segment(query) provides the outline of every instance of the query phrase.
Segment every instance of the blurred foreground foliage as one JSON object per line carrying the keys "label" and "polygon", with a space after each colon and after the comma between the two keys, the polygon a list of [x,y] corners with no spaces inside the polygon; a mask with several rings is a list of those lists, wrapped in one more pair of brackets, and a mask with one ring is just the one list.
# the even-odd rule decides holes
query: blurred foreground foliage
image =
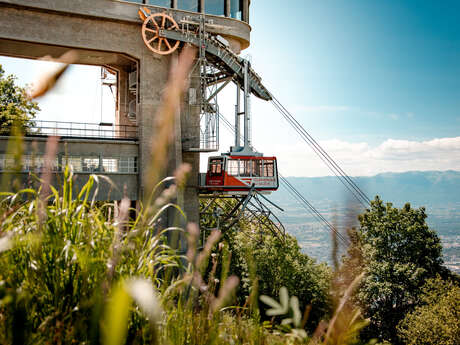
{"label": "blurred foreground foliage", "polygon": [[[228,240],[222,240],[220,231],[212,231],[198,251],[200,233],[196,225],[190,224],[186,232],[176,227],[162,230],[161,214],[171,207],[175,207],[167,196],[173,197],[176,184],[163,191],[154,203],[157,212],[142,207],[133,218],[129,218],[129,201],[125,199],[118,203],[95,203],[92,198],[97,176],[91,176],[79,194],[72,194],[73,173],[66,167],[63,186],[59,191],[50,186],[49,195],[44,194],[44,184],[38,191],[27,189],[16,194],[2,193],[0,234],[0,344],[69,344],[74,343],[97,344],[300,344],[308,343],[347,344],[351,341],[332,341],[333,337],[325,338],[325,327],[320,328],[316,337],[302,330],[301,317],[306,306],[308,311],[318,308],[312,327],[319,323],[320,316],[328,319],[328,307],[330,272],[324,265],[319,265],[301,253],[294,238],[283,239],[268,234],[263,237],[265,246],[249,247],[237,233],[232,239],[233,250],[229,250]],[[262,322],[258,305],[258,291],[277,298],[284,285],[291,289],[292,301],[296,301],[286,313],[286,319],[292,311],[296,316],[291,326],[280,319]],[[184,236],[188,242],[188,252],[181,256],[165,242],[175,236]],[[240,267],[242,283],[230,266],[233,261],[240,262],[233,267]]]}

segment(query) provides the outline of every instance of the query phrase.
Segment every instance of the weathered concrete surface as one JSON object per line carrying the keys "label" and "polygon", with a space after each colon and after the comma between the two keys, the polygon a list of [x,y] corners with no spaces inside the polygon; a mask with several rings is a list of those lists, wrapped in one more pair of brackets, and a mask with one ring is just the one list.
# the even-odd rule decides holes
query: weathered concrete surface
{"label": "weathered concrete surface", "polygon": [[[165,12],[171,15],[178,23],[185,18],[191,19],[197,13],[173,9],[167,9],[160,7],[113,0],[32,0],[0,0],[0,6],[5,5],[31,8],[49,13],[53,11],[79,16],[92,17],[107,20],[128,22],[136,24],[140,23],[138,14],[139,6],[144,6],[149,8],[154,12]],[[206,15],[207,18],[211,20],[213,25],[209,27],[208,31],[214,33],[224,35],[241,43],[241,49],[246,49],[249,45],[251,27],[245,22],[229,18],[211,15]]]}

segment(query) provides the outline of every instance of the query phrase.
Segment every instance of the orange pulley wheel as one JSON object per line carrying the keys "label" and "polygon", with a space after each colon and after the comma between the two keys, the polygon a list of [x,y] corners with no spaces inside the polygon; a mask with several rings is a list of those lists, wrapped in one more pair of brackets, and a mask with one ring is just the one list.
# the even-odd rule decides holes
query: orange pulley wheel
{"label": "orange pulley wheel", "polygon": [[178,47],[181,41],[168,39],[160,36],[160,30],[178,30],[179,28],[177,24],[174,19],[170,16],[166,14],[162,13],[156,13],[150,15],[146,17],[142,26],[142,35],[144,42],[149,49],[158,54],[163,55],[167,55],[173,53]]}

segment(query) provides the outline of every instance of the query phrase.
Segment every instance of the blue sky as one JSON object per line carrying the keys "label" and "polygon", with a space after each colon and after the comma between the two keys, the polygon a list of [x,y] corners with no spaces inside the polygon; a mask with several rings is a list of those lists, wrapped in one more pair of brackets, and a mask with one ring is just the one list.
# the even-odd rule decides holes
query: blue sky
{"label": "blue sky", "polygon": [[[278,1],[270,0],[253,0],[251,6],[251,47],[242,53],[251,55],[254,69],[259,73],[270,90],[341,165],[350,175],[371,175],[385,171],[430,170],[460,169],[460,5],[460,1],[427,1],[303,0]],[[270,104],[253,98],[253,145],[265,153],[278,155],[280,170],[287,176],[320,176],[331,174],[293,131]],[[98,71],[87,67],[75,68],[64,78],[55,94],[42,100],[43,118],[61,119],[62,104],[66,104],[66,120],[79,120],[84,112],[96,123],[100,120],[98,79]],[[42,66],[0,58],[0,62],[8,72],[18,74],[22,83],[34,81]],[[234,89],[230,88],[220,96],[221,110],[228,119],[233,119]],[[225,152],[234,140],[222,130],[221,150]]]}
{"label": "blue sky", "polygon": [[282,7],[279,1],[253,1],[251,21],[253,30],[251,50],[256,68],[263,71],[262,75],[284,102],[292,106],[307,107],[321,106],[330,111],[322,111],[320,116],[306,116],[313,132],[323,138],[339,137],[351,141],[365,139],[375,144],[388,137],[416,140],[458,135],[460,126],[460,1],[294,1],[290,0],[289,7]]}
{"label": "blue sky", "polygon": [[[275,95],[330,152],[351,175],[370,175],[385,171],[460,169],[460,1],[331,1],[252,1],[251,17],[252,33],[250,50],[255,68]],[[329,174],[305,146],[300,145],[295,134],[272,116],[273,110],[256,103],[254,109],[260,108],[261,114],[254,114],[255,128],[265,128],[269,135],[260,139],[264,146],[276,150],[289,175],[318,175]],[[258,132],[253,135],[257,146]],[[273,138],[279,138],[274,146]]]}

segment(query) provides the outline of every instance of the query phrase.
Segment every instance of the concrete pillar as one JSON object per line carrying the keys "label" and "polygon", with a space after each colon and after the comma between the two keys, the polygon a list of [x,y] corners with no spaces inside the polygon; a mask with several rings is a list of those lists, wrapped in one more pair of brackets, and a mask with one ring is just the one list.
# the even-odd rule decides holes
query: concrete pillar
{"label": "concrete pillar", "polygon": [[230,0],[225,0],[225,12],[224,12],[226,17],[230,17],[231,15],[231,4]]}
{"label": "concrete pillar", "polygon": [[198,186],[198,182],[200,159],[200,154],[197,152],[190,152],[190,148],[200,148],[200,100],[202,96],[200,93],[200,80],[199,76],[200,68],[198,64],[192,72],[190,83],[190,89],[194,90],[196,101],[191,104],[190,93],[189,91],[184,99],[183,111],[181,114],[181,134],[182,158],[183,162],[191,165],[192,169],[184,191],[184,201],[185,199],[184,210],[187,215],[189,221],[199,223],[199,209]]}
{"label": "concrete pillar", "polygon": [[245,22],[249,23],[249,0],[243,0],[242,18]]}

